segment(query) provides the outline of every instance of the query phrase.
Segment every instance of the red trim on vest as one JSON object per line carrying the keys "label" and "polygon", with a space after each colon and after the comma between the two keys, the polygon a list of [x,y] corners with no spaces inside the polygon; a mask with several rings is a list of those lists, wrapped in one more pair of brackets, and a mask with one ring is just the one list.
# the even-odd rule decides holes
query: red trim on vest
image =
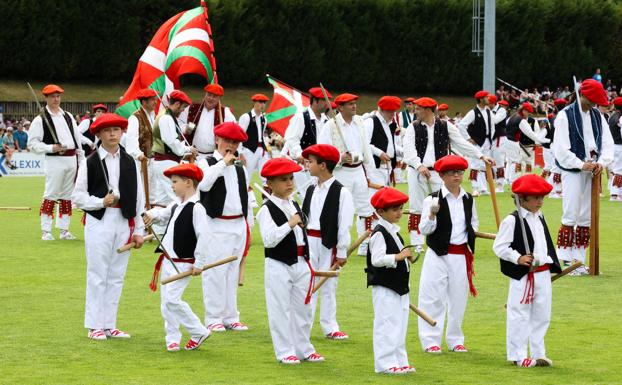
{"label": "red trim on vest", "polygon": [[54,208],[56,203],[57,202],[52,200],[44,199],[41,204],[40,209],[40,215],[41,215],[45,214],[49,216],[54,217]]}
{"label": "red trim on vest", "polygon": [[408,227],[408,231],[416,231],[418,235],[419,234],[420,234],[419,226],[421,218],[421,214],[415,214],[411,213],[410,215],[409,213]]}
{"label": "red trim on vest", "polygon": [[478,171],[476,170],[471,169],[470,172],[469,176],[469,180],[474,181],[478,180],[477,179],[477,175]]}
{"label": "red trim on vest", "polygon": [[577,226],[575,230],[575,246],[581,248],[581,247],[586,248],[589,246],[590,238],[590,228],[591,227]]}
{"label": "red trim on vest", "polygon": [[523,304],[529,304],[533,303],[535,287],[534,273],[537,273],[550,270],[550,265],[546,264],[536,268],[535,270],[528,273],[525,287],[523,297],[520,303]]}
{"label": "red trim on vest", "polygon": [[559,230],[558,235],[557,244],[558,248],[566,248],[574,246],[574,230],[573,226],[562,225]]}
{"label": "red trim on vest", "polygon": [[452,244],[448,245],[448,254],[460,254],[465,256],[466,262],[467,275],[469,284],[469,290],[472,296],[475,297],[477,296],[477,291],[473,283],[474,269],[473,265],[474,257],[467,244],[458,245],[454,245]]}
{"label": "red trim on vest", "polygon": [[561,183],[561,173],[553,173],[553,182],[557,184]]}
{"label": "red trim on vest", "polygon": [[63,214],[64,215],[72,216],[72,207],[71,200],[61,200],[63,199],[59,200],[59,218],[62,218]]}

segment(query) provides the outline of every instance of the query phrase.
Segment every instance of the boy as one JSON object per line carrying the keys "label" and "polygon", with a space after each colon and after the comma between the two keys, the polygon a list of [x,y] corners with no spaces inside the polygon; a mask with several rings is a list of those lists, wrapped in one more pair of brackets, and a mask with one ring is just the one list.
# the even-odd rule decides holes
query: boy
{"label": "boy", "polygon": [[[145,225],[150,226],[153,221],[168,223],[161,241],[165,250],[158,250],[167,252],[172,261],[163,262],[164,254],[161,254],[156,263],[152,283],[152,291],[157,288],[158,274],[162,268],[162,279],[177,274],[173,262],[181,272],[191,270],[194,276],[202,274],[201,268],[206,262],[207,238],[207,217],[204,206],[197,204],[198,198],[196,191],[198,184],[203,179],[203,172],[197,165],[190,163],[172,167],[164,171],[164,175],[171,179],[173,191],[179,200],[170,204],[165,208],[155,208],[146,212],[144,217]],[[185,350],[195,350],[210,336],[210,331],[203,325],[187,303],[181,298],[190,281],[190,276],[161,286],[161,310],[164,320],[166,335],[166,348],[168,352],[180,351],[181,333],[178,326],[183,325],[187,330],[191,337],[185,346]]]}
{"label": "boy", "polygon": [[[507,325],[506,329],[507,347],[507,359],[519,367],[552,366],[552,361],[546,357],[545,351],[544,338],[550,322],[552,289],[551,284],[551,272],[560,273],[561,269],[547,224],[540,210],[545,196],[554,188],[541,177],[530,174],[518,178],[512,185],[512,192],[518,196],[521,206],[520,213],[515,211],[503,220],[493,245],[493,251],[500,258],[501,272],[510,278],[507,306]],[[519,215],[523,222],[529,248],[525,244],[521,227],[519,221]],[[528,356],[528,347],[530,348],[533,359]]]}
{"label": "boy", "polygon": [[205,310],[205,325],[213,332],[223,332],[227,329],[235,331],[245,331],[249,328],[240,322],[237,306],[237,292],[241,257],[246,253],[250,231],[246,219],[249,211],[248,196],[248,183],[243,166],[237,164],[236,154],[240,144],[248,139],[246,132],[235,122],[227,122],[214,127],[217,148],[213,155],[200,160],[198,164],[205,176],[199,185],[201,203],[205,208],[208,216],[207,223],[207,249],[208,263],[231,256],[237,256],[239,260],[202,272]]}
{"label": "boy", "polygon": [[116,253],[118,248],[131,241],[135,241],[137,249],[142,246],[143,222],[141,215],[144,205],[140,175],[134,160],[119,144],[123,130],[127,127],[127,120],[115,114],[107,113],[102,115],[91,125],[90,130],[100,141],[100,145],[79,167],[76,184],[71,197],[76,206],[85,212],[84,222],[85,246],[87,265],[85,320],[85,327],[89,329],[88,337],[94,340],[105,340],[109,338],[130,338],[129,334],[116,328],[117,311],[130,252]]}
{"label": "boy", "polygon": [[396,374],[404,374],[415,371],[415,367],[409,366],[405,344],[409,314],[409,265],[412,260],[412,256],[409,248],[404,249],[403,239],[399,234],[399,221],[402,215],[404,203],[408,202],[408,196],[393,188],[386,187],[379,190],[372,196],[371,203],[379,217],[378,223],[375,228],[370,239],[367,257],[367,286],[373,286],[372,292],[374,311],[374,322],[373,341],[375,369],[376,373]]}
{"label": "boy", "polygon": [[267,179],[267,183],[272,192],[272,200],[267,199],[257,215],[257,219],[265,248],[265,279],[266,301],[270,329],[277,360],[284,364],[299,364],[301,360],[312,362],[324,362],[324,357],[317,353],[310,341],[310,333],[313,322],[312,308],[308,305],[312,285],[311,268],[309,262],[309,250],[300,208],[291,198],[295,190],[293,173],[303,170],[296,162],[283,158],[275,158],[266,162],[261,172],[261,176]]}
{"label": "boy", "polygon": [[[350,191],[344,188],[342,184],[334,178],[333,171],[340,158],[339,150],[335,146],[324,144],[316,144],[306,148],[302,153],[303,158],[307,161],[307,168],[314,181],[306,190],[302,208],[303,212],[309,219],[306,227],[309,238],[309,246],[311,266],[316,270],[330,270],[332,265],[336,264],[339,268],[345,265],[347,261],[347,250],[350,244],[350,233],[354,212],[353,200]],[[320,308],[320,323],[324,334],[327,338],[337,340],[348,339],[348,334],[341,332],[336,319],[337,306],[336,301],[337,277],[328,280],[320,290],[322,298]],[[317,294],[313,296],[312,308],[313,320],[317,304]]]}
{"label": "boy", "polygon": [[420,318],[418,324],[420,341],[426,353],[442,353],[440,348],[445,317],[447,312],[446,343],[451,351],[463,353],[468,351],[464,345],[464,336],[461,328],[469,291],[474,297],[477,293],[472,282],[475,239],[474,233],[478,228],[478,219],[472,195],[464,191],[461,187],[464,171],[468,166],[466,159],[455,155],[448,155],[435,162],[434,168],[439,174],[443,182],[442,188],[424,199],[420,229],[422,234],[426,235],[427,249],[421,273],[418,302],[420,309],[438,321],[437,327],[431,326]]}

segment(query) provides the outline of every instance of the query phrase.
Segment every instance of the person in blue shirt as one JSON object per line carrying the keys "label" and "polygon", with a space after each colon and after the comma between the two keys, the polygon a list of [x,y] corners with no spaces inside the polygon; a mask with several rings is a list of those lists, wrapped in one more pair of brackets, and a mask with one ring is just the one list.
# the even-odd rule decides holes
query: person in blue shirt
{"label": "person in blue shirt", "polygon": [[13,133],[13,135],[17,148],[17,152],[27,151],[27,148],[28,134],[24,129],[23,125],[19,124],[17,128],[17,131]]}

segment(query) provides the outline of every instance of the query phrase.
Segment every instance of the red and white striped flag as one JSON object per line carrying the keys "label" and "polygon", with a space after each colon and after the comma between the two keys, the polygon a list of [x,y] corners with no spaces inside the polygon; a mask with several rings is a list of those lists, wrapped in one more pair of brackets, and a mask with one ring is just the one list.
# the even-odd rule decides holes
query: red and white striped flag
{"label": "red and white striped flag", "polygon": [[266,74],[268,82],[273,86],[273,97],[271,103],[266,112],[266,123],[271,129],[284,136],[290,120],[294,114],[302,110],[310,104],[309,96],[290,86],[273,78]]}

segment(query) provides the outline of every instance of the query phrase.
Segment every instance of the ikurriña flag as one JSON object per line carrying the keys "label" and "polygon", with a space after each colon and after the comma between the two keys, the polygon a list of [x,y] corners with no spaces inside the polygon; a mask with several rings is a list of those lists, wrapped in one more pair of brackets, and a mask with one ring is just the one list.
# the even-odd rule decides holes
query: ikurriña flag
{"label": "ikurri\u00f1a flag", "polygon": [[266,122],[269,127],[280,135],[284,136],[290,120],[298,111],[302,111],[305,107],[309,106],[310,102],[308,95],[266,74],[268,82],[273,86],[273,97],[271,103],[266,112]]}

